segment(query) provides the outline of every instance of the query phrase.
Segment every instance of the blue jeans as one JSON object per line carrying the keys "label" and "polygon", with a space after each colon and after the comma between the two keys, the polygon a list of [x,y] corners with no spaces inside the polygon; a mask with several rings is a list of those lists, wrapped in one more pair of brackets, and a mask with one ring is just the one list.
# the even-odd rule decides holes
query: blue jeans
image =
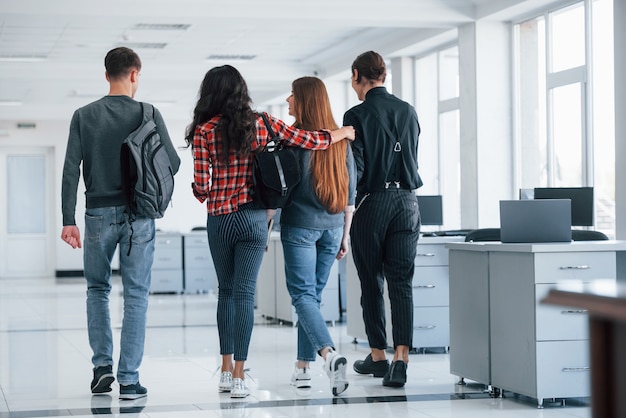
{"label": "blue jeans", "polygon": [[119,384],[126,385],[138,382],[138,370],[143,357],[148,299],[151,277],[151,270],[154,254],[155,224],[153,219],[138,218],[130,225],[124,206],[88,209],[85,213],[84,257],[84,273],[87,283],[87,313],[89,341],[93,352],[92,362],[95,367],[113,365],[113,344],[109,305],[111,262],[116,248],[119,243],[120,267],[123,287],[124,307],[120,346],[120,354],[117,375]]}
{"label": "blue jeans", "polygon": [[281,239],[283,248],[285,263],[286,284],[298,317],[298,348],[297,359],[301,361],[315,361],[317,353],[324,347],[335,347],[320,309],[322,291],[326,285],[330,271],[340,247],[344,227],[328,230],[316,230],[285,225],[281,225]]}

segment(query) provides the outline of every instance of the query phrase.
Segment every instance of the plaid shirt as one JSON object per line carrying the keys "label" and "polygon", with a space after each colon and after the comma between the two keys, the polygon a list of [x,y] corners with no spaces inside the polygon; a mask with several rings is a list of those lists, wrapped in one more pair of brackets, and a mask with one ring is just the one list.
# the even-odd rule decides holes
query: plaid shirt
{"label": "plaid shirt", "polygon": [[[213,216],[231,213],[237,211],[240,206],[253,200],[251,192],[253,187],[252,172],[253,153],[244,157],[238,156],[234,150],[229,151],[229,163],[225,164],[218,158],[222,152],[220,136],[216,129],[220,119],[219,115],[204,123],[197,125],[195,129],[193,143],[194,167],[194,181],[192,187],[195,197],[201,202],[207,201],[207,212]],[[284,140],[286,145],[315,150],[328,148],[331,142],[331,134],[324,131],[304,131],[290,126],[266,113],[275,134]],[[270,136],[260,115],[256,121],[257,136],[256,141],[252,143],[252,151],[265,146]]]}

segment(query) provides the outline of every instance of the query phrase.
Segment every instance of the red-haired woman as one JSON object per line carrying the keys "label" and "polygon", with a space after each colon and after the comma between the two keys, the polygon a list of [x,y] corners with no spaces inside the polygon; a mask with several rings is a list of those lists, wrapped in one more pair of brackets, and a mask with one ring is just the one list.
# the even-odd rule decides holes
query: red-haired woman
{"label": "red-haired woman", "polygon": [[[287,287],[298,316],[298,347],[297,360],[291,383],[299,388],[311,388],[309,365],[319,354],[325,361],[324,368],[330,379],[332,395],[339,395],[347,389],[348,383],[346,376],[346,358],[335,351],[333,342],[320,309],[321,297],[334,261],[344,257],[348,251],[348,240],[356,191],[356,175],[353,157],[347,141],[341,141],[324,150],[314,151],[300,149],[302,180],[294,191],[291,205],[283,209],[281,215],[281,238],[284,254]],[[313,77],[302,77],[292,82],[292,93],[287,99],[289,106],[289,114],[295,117],[294,127],[305,130],[336,129],[337,125],[332,115],[329,98],[324,84],[320,79]]]}

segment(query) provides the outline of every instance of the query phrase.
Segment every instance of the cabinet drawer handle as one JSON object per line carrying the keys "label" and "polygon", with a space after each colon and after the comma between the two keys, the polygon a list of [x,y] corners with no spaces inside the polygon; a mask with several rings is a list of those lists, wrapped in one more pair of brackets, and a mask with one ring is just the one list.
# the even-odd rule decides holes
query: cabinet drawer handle
{"label": "cabinet drawer handle", "polygon": [[580,309],[582,310],[566,310],[560,312],[563,314],[583,314],[588,313],[588,310],[584,309]]}
{"label": "cabinet drawer handle", "polygon": [[589,371],[590,369],[589,365],[584,367],[567,367],[562,369],[563,372],[582,372]]}
{"label": "cabinet drawer handle", "polygon": [[414,286],[417,288],[431,289],[436,287],[437,286],[430,284],[432,285],[422,285]]}
{"label": "cabinet drawer handle", "polygon": [[418,326],[414,327],[417,329],[424,330],[431,330],[436,328],[436,325],[427,325],[423,326]]}
{"label": "cabinet drawer handle", "polygon": [[584,270],[591,269],[591,267],[587,265],[580,265],[578,266],[563,266],[559,267],[559,269],[564,270]]}
{"label": "cabinet drawer handle", "polygon": [[417,256],[420,257],[433,257],[436,255],[433,253],[418,253]]}

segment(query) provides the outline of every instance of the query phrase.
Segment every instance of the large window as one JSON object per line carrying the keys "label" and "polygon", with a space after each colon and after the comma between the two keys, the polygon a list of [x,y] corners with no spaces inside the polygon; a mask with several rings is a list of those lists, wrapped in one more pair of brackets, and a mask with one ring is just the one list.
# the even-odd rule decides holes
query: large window
{"label": "large window", "polygon": [[550,11],[539,17],[515,24],[517,75],[517,135],[518,165],[517,182],[520,188],[593,186],[595,191],[595,227],[614,237],[614,166],[605,162],[611,161],[614,148],[612,49],[612,0],[585,0],[561,9]]}
{"label": "large window", "polygon": [[416,108],[423,131],[420,136],[419,155],[420,174],[425,185],[419,190],[419,194],[441,194],[443,198],[444,228],[449,229],[461,228],[460,175],[459,63],[458,46],[451,46],[416,59],[415,65],[416,73]]}

